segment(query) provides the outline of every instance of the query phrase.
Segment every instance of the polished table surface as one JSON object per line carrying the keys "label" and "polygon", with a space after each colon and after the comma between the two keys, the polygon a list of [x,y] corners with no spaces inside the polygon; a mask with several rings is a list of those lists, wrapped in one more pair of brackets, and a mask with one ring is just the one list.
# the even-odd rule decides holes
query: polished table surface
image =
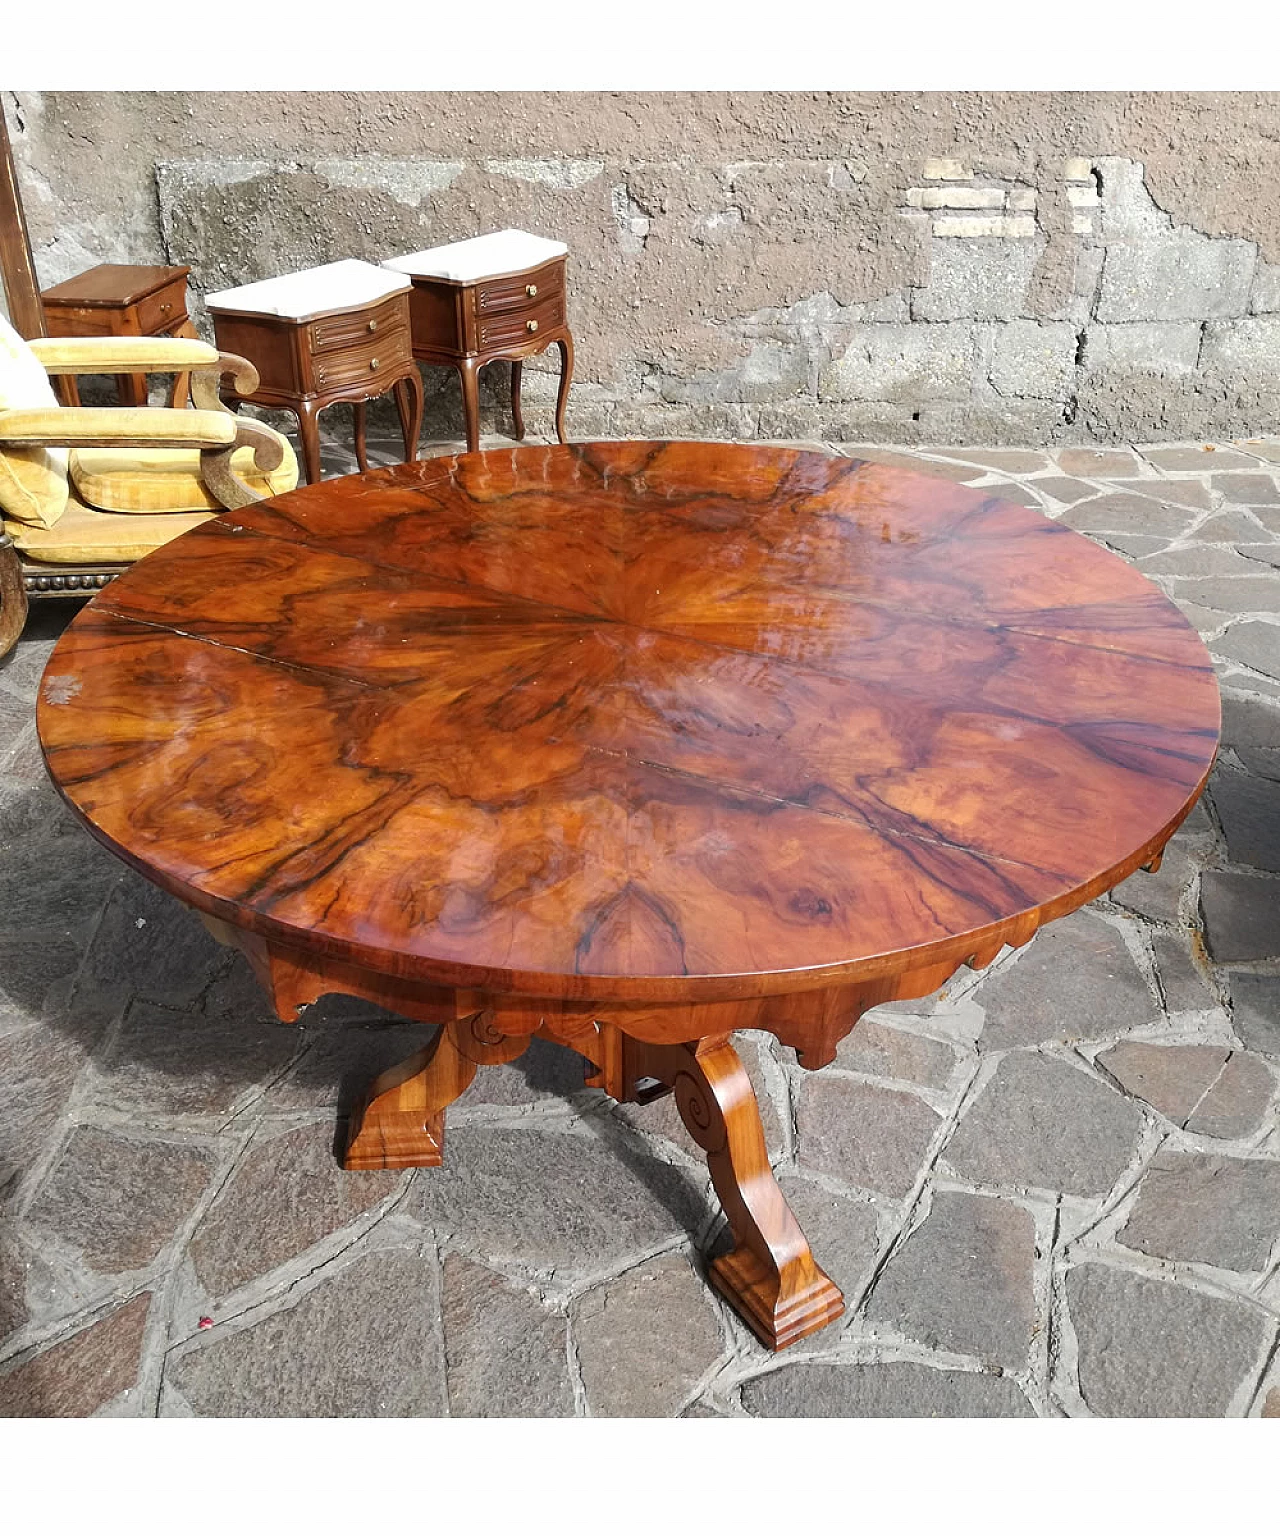
{"label": "polished table surface", "polygon": [[[1155,858],[1202,788],[1218,743],[1219,701],[1208,652],[1171,602],[1125,562],[1044,515],[955,484],[871,463],[770,446],[622,442],[514,449],[436,459],[312,486],[215,520],[152,554],[95,599],[57,643],[40,692],[38,723],[52,777],[95,836],[246,949],[286,1017],[321,990],[352,991],[452,1025],[448,1051],[470,1063],[508,1058],[537,1032],[576,1045],[619,1098],[684,1071],[664,1053],[681,1044],[705,1099],[708,1062],[736,1027],[766,1027],[819,1066],[868,1005],[930,992],[962,963],[982,964]],[[429,1084],[418,1145],[356,1135],[348,1167],[438,1162],[449,1093],[439,1047],[371,1100],[369,1122]],[[757,1330],[776,1346],[830,1319],[807,1302],[780,1328],[786,1294]],[[729,1214],[740,1247],[779,1254]],[[710,1091],[719,1118],[747,1113]]]}

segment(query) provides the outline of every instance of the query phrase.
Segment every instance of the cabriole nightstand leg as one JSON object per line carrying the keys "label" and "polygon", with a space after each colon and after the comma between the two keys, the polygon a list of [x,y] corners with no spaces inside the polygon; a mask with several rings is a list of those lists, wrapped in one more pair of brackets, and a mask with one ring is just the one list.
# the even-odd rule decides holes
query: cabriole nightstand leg
{"label": "cabriole nightstand leg", "polygon": [[515,440],[523,440],[525,436],[525,427],[522,413],[521,396],[523,365],[522,360],[513,360],[511,366],[511,403]]}
{"label": "cabriole nightstand leg", "polygon": [[479,363],[475,357],[462,357],[457,364],[461,382],[467,445],[468,452],[476,452],[480,448],[478,383]]}
{"label": "cabriole nightstand leg", "polygon": [[557,398],[555,418],[558,441],[563,444],[567,441],[565,427],[565,413],[573,372],[574,351],[571,337],[567,333],[557,341],[561,356],[561,374]]}
{"label": "cabriole nightstand leg", "polygon": [[293,409],[298,418],[304,471],[308,484],[318,484],[321,478],[320,447],[318,425],[318,408],[313,400],[302,399]]}
{"label": "cabriole nightstand leg", "polygon": [[417,457],[424,406],[424,391],[421,376],[415,365],[410,373],[394,385],[394,392],[405,448],[405,462],[413,462]]}

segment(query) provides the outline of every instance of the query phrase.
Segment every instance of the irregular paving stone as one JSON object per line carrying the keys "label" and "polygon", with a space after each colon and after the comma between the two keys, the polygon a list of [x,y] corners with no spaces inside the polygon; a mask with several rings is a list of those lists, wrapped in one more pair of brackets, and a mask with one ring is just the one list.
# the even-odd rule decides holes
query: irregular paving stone
{"label": "irregular paving stone", "polygon": [[1202,472],[1213,470],[1258,469],[1257,461],[1245,454],[1228,449],[1195,445],[1191,446],[1163,446],[1138,449],[1144,459],[1161,470]]}
{"label": "irregular paving stone", "polygon": [[1130,451],[1082,448],[1066,448],[1058,451],[1055,456],[1058,467],[1067,474],[1107,478],[1135,474],[1138,469],[1138,461]]}
{"label": "irregular paving stone", "polygon": [[892,1257],[877,1281],[866,1311],[868,1321],[883,1322],[933,1348],[971,1355],[1014,1371],[1024,1367],[1035,1321],[1032,1275],[1035,1252],[1035,1225],[1029,1212],[1012,1202],[974,1194],[937,1192],[927,1219]]}
{"label": "irregular paving stone", "polygon": [[783,1174],[777,1181],[810,1245],[816,1261],[849,1300],[859,1291],[877,1254],[878,1238],[876,1213],[871,1205],[842,1194],[835,1194],[806,1178],[793,1174]]}
{"label": "irregular paving stone", "polygon": [[1063,512],[1061,522],[1079,531],[1098,531],[1172,538],[1182,532],[1194,514],[1191,510],[1145,496],[1114,492],[1081,502]]}
{"label": "irregular paving stone", "polygon": [[164,1380],[179,1392],[197,1416],[215,1418],[432,1417],[444,1414],[442,1351],[434,1321],[440,1307],[435,1260],[421,1249],[400,1247],[366,1253],[306,1293],[294,1306],[286,1305],[239,1332],[211,1333],[205,1343],[170,1356]]}
{"label": "irregular paving stone", "polygon": [[1117,479],[1110,482],[1116,491],[1143,494],[1155,494],[1162,500],[1200,510],[1208,509],[1212,504],[1210,496],[1204,484],[1197,480],[1173,480],[1167,479],[1153,480],[1148,478],[1135,480]]}
{"label": "irregular paving stone", "polygon": [[9,843],[0,864],[0,939],[41,945],[55,938],[71,935],[87,935],[99,916],[113,886],[121,879],[120,864],[84,834],[75,840],[74,855],[62,845],[67,841],[61,834],[40,829]]}
{"label": "irregular paving stone", "polygon": [[980,1373],[944,1370],[907,1362],[860,1365],[805,1363],[789,1365],[748,1381],[741,1392],[745,1408],[759,1418],[1020,1418],[1036,1416],[1025,1396],[1008,1378]]}
{"label": "irregular paving stone", "polygon": [[0,1197],[12,1181],[43,1155],[48,1137],[63,1112],[76,1077],[86,1059],[82,1045],[46,1026],[34,1025],[0,1037]]}
{"label": "irregular paving stone", "polygon": [[1242,1053],[1234,1053],[1217,1080],[1188,1121],[1186,1129],[1193,1133],[1223,1139],[1234,1139],[1253,1134],[1260,1126],[1275,1089],[1275,1081],[1262,1060]]}
{"label": "irregular paving stone", "polygon": [[381,1072],[413,1055],[433,1037],[430,1027],[413,1024],[362,1027],[353,1025],[313,1029],[309,1022],[302,1032],[306,1050],[285,1076],[270,1086],[264,1100],[274,1111],[337,1107],[346,1112]]}
{"label": "irregular paving stone", "polygon": [[1186,945],[1180,937],[1159,933],[1153,936],[1153,951],[1167,1009],[1171,1012],[1208,1009],[1216,1006],[1216,1000],[1203,977],[1196,967]]}
{"label": "irregular paving stone", "polygon": [[1125,1041],[1098,1055],[1097,1062],[1130,1093],[1150,1104],[1180,1127],[1185,1126],[1187,1119],[1221,1072],[1231,1052],[1224,1046],[1162,1045]]}
{"label": "irregular paving stone", "polygon": [[1019,1053],[1004,1058],[992,1080],[968,1110],[943,1152],[943,1159],[961,1176],[983,1183],[1047,1189],[1082,1196],[1100,1195],[1110,1188],[1133,1155],[1143,1116],[1126,1099],[1081,1071],[1049,1058]]}
{"label": "irregular paving stone", "polygon": [[1230,972],[1229,977],[1232,997],[1235,1032],[1249,1049],[1280,1057],[1280,975],[1257,975],[1245,972]]}
{"label": "irregular paving stone", "polygon": [[1211,780],[1210,793],[1226,837],[1229,856],[1233,862],[1272,872],[1280,872],[1280,784],[1224,769],[1216,769]]}
{"label": "irregular paving stone", "polygon": [[1168,537],[1152,537],[1111,533],[1101,534],[1084,529],[1085,534],[1101,547],[1108,548],[1132,560],[1137,560],[1162,550],[1168,542]]}
{"label": "irregular paving stone", "polygon": [[[726,1351],[720,1323],[708,1299],[706,1282],[696,1274],[684,1256],[670,1253],[656,1258],[595,1289],[576,1303],[573,1313],[574,1335],[588,1403],[594,1417],[672,1417],[697,1384]],[[661,1319],[661,1332],[655,1330],[655,1319]]]}
{"label": "irregular paving stone", "polygon": [[1198,543],[1178,548],[1169,548],[1140,560],[1139,567],[1144,574],[1207,578],[1212,577],[1256,579],[1267,576],[1265,572],[1258,569],[1256,564],[1234,551]]}
{"label": "irregular paving stone", "polygon": [[244,1020],[227,1016],[208,1017],[194,1010],[178,1013],[144,1001],[131,1005],[121,1027],[95,1065],[91,1090],[96,1101],[118,1109],[177,1115],[226,1115],[248,1090],[277,1076],[297,1048],[297,1031],[274,1021]]}
{"label": "irregular paving stone", "polygon": [[590,1063],[572,1048],[554,1042],[534,1039],[525,1054],[508,1064],[480,1067],[471,1085],[457,1102],[461,1105],[484,1104],[499,1106],[512,1106],[568,1099],[585,1091],[585,1076]]}
{"label": "irregular paving stone", "polygon": [[[777,1159],[788,1150],[781,1116],[771,1088],[764,1064],[768,1051],[769,1036],[760,1031],[742,1031],[735,1034],[732,1042],[747,1072],[758,1103],[767,1151],[771,1159]],[[706,1157],[683,1125],[674,1095],[667,1094],[645,1105],[619,1104],[611,1110],[614,1117],[640,1130],[665,1137],[700,1162]]]}
{"label": "irregular paving stone", "polygon": [[685,1171],[671,1167],[625,1141],[621,1134],[602,1136],[534,1130],[460,1126],[447,1132],[444,1166],[426,1171],[414,1182],[409,1208],[440,1236],[449,1236],[500,1263],[523,1265],[547,1275],[579,1275],[617,1264],[658,1244],[695,1233],[711,1213],[701,1189]]}
{"label": "irregular paving stone", "polygon": [[1236,543],[1241,540],[1254,541],[1265,537],[1266,530],[1250,513],[1238,509],[1223,512],[1207,520],[1196,529],[1195,538],[1206,543]]}
{"label": "irregular paving stone", "polygon": [[1069,505],[1086,498],[1098,494],[1098,488],[1083,481],[1061,476],[1041,476],[1031,482],[1035,490],[1046,494],[1056,501]]}
{"label": "irregular paving stone", "polygon": [[950,1047],[925,1037],[889,1027],[870,1014],[864,1016],[837,1048],[836,1061],[839,1066],[870,1075],[902,1080],[938,1089],[946,1088],[958,1057]]}
{"label": "irregular paving stone", "polygon": [[0,1417],[88,1417],[135,1384],[137,1378],[143,1334],[151,1299],[150,1292],[140,1295],[68,1339],[45,1350],[19,1366],[0,1376]]}
{"label": "irregular paving stone", "polygon": [[1224,745],[1235,747],[1246,746],[1280,748],[1280,708],[1261,700],[1222,695],[1222,738]]}
{"label": "irregular paving stone", "polygon": [[0,1343],[5,1340],[25,1324],[29,1317],[26,1295],[26,1271],[28,1260],[12,1225],[0,1220]]}
{"label": "irregular paving stone", "polygon": [[566,1320],[549,1312],[534,1298],[483,1267],[451,1255],[444,1264],[443,1313],[450,1412],[455,1417],[535,1418],[573,1416],[573,1390],[569,1374]]}
{"label": "irregular paving stone", "polygon": [[208,984],[225,952],[192,911],[165,893],[128,870],[109,899],[86,959],[87,981],[102,986],[124,986],[140,997],[177,1009],[195,1000]]}
{"label": "irregular paving stone", "polygon": [[1242,543],[1237,545],[1237,551],[1246,558],[1256,563],[1269,565],[1273,567],[1280,566],[1280,543],[1273,542],[1268,544],[1250,543]]}
{"label": "irregular paving stone", "polygon": [[1272,1160],[1233,1158],[1201,1154],[1182,1154],[1162,1148],[1143,1175],[1136,1204],[1118,1238],[1128,1246],[1158,1257],[1204,1263],[1239,1271],[1262,1271],[1280,1232],[1280,1163]]}
{"label": "irregular paving stone", "polygon": [[1212,650],[1215,655],[1240,663],[1271,678],[1280,678],[1280,626],[1259,620],[1248,620],[1231,626],[1224,636],[1215,641]]}
{"label": "irregular paving stone", "polygon": [[1236,753],[1246,771],[1256,776],[1276,781],[1280,779],[1280,749],[1258,748],[1236,748]]}
{"label": "irregular paving stone", "polygon": [[1280,505],[1280,494],[1274,477],[1266,474],[1227,473],[1211,475],[1210,482],[1213,490],[1222,494],[1231,502],[1255,505]]}
{"label": "irregular paving stone", "polygon": [[973,996],[987,1011],[980,1044],[986,1050],[1118,1033],[1157,1018],[1158,1007],[1117,929],[1092,913],[1080,911],[1046,926],[1013,965],[984,979]]}
{"label": "irregular paving stone", "polygon": [[1174,596],[1178,602],[1188,601],[1226,614],[1269,613],[1280,611],[1280,577],[1250,575],[1204,579],[1182,579],[1176,582]]}
{"label": "irregular paving stone", "polygon": [[1259,1353],[1275,1327],[1261,1312],[1246,1304],[1215,1298],[1142,1276],[1093,1263],[1076,1266],[1066,1277],[1069,1311],[1079,1344],[1080,1389],[1088,1406],[1096,1415],[1120,1417],[1215,1417],[1223,1415],[1240,1383],[1257,1368]]}
{"label": "irregular paving stone", "polygon": [[82,955],[81,945],[67,938],[58,938],[37,946],[25,942],[16,944],[0,942],[0,1032],[13,1027],[51,1019],[54,1011],[53,1003],[56,989],[64,991],[78,970]]}
{"label": "irregular paving stone", "polygon": [[934,453],[943,454],[952,459],[1014,474],[1030,474],[1052,469],[1052,462],[1047,453],[1036,450],[1010,449],[995,449],[975,451],[965,449],[934,449]]}
{"label": "irregular paving stone", "polygon": [[28,1221],[80,1251],[87,1265],[103,1274],[137,1269],[149,1263],[169,1240],[207,1186],[218,1162],[212,1149],[172,1142],[139,1140],[91,1127],[78,1127],[27,1212]]}
{"label": "irregular paving stone", "polygon": [[873,445],[853,444],[839,444],[839,451],[847,457],[933,475],[959,483],[968,483],[985,477],[984,467],[943,461],[920,455],[897,452]]}
{"label": "irregular paving stone", "polygon": [[798,1106],[798,1150],[801,1163],[853,1185],[895,1196],[906,1195],[916,1180],[941,1117],[913,1094],[876,1087],[829,1073],[810,1077],[804,1083]]}
{"label": "irregular paving stone", "polygon": [[1260,960],[1280,955],[1280,882],[1259,876],[1207,870],[1201,879],[1201,906],[1209,952],[1217,962]]}
{"label": "irregular paving stone", "polygon": [[359,1217],[398,1188],[401,1175],[394,1172],[347,1172],[338,1165],[334,1155],[332,1124],[323,1123],[300,1127],[274,1138],[257,1140],[195,1232],[188,1249],[200,1281],[212,1294],[220,1296],[271,1270]]}

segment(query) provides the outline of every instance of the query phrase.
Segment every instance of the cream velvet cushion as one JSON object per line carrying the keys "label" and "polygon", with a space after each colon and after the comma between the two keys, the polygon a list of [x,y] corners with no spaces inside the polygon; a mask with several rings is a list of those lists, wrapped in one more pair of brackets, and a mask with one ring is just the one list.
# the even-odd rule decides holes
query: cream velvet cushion
{"label": "cream velvet cushion", "polygon": [[156,548],[210,519],[211,514],[118,515],[87,508],[71,497],[64,515],[51,530],[11,520],[4,525],[18,549],[32,560],[52,564],[124,564],[139,560]]}
{"label": "cream velvet cushion", "polygon": [[[9,518],[50,530],[64,513],[68,501],[67,452],[64,448],[7,446],[0,441],[0,508]],[[59,402],[40,363],[5,317],[0,314],[0,410],[58,407]]]}
{"label": "cream velvet cushion", "polygon": [[[199,450],[183,448],[133,449],[124,444],[118,448],[76,448],[70,455],[70,474],[78,497],[89,506],[113,513],[143,514],[221,511],[223,506],[207,491],[200,477]],[[265,474],[254,467],[252,447],[238,449],[231,460],[234,470],[258,495],[273,496],[293,489],[298,481],[297,459],[287,439],[280,437],[285,454],[280,467]]]}

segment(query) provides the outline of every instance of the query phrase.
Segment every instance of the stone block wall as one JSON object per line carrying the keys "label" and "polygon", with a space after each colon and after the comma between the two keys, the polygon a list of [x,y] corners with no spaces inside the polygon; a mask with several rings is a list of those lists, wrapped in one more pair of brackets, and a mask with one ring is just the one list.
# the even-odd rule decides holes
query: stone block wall
{"label": "stone block wall", "polygon": [[[998,444],[1245,437],[1279,430],[1280,399],[1280,95],[1259,93],[1022,93],[284,94],[8,93],[4,99],[42,282],[51,283],[102,260],[190,263],[198,324],[201,293],[339,257],[379,258],[513,224],[570,244],[570,313],[579,355],[570,419],[573,436],[771,437]],[[456,380],[428,369],[428,434],[457,436],[461,419]],[[538,431],[555,390],[548,358],[526,372],[531,425]],[[485,409],[496,426],[505,422],[505,369],[489,369]]]}

